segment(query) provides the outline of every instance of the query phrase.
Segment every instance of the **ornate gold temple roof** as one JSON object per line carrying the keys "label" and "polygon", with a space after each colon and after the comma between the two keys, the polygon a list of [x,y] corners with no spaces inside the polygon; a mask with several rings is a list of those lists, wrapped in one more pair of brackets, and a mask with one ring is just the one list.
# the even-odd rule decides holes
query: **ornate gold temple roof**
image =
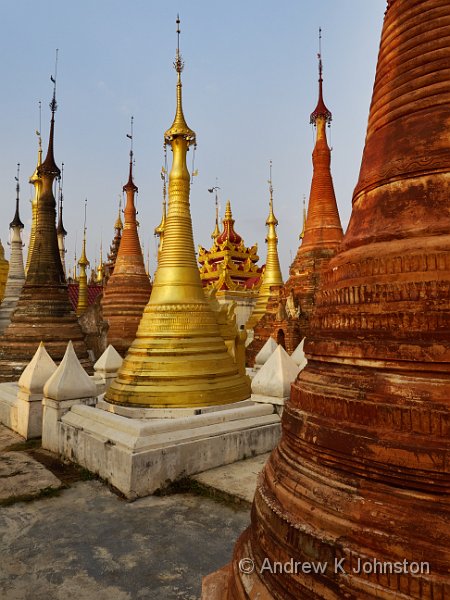
{"label": "ornate gold temple roof", "polygon": [[257,254],[257,243],[251,247],[246,247],[242,238],[235,230],[230,201],[228,200],[226,206],[225,216],[222,222],[223,228],[213,239],[213,244],[209,251],[199,245],[198,260],[200,264],[200,275],[204,287],[212,287],[217,290],[238,290],[243,291],[259,289],[262,269],[257,266],[259,258]]}

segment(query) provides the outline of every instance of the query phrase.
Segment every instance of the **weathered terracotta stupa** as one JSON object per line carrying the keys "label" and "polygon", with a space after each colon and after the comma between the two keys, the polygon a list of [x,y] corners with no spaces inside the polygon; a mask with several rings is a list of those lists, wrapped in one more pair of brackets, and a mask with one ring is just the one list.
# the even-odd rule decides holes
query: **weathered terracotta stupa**
{"label": "weathered terracotta stupa", "polygon": [[19,181],[19,171],[20,165],[18,165],[16,181],[16,208],[13,220],[10,224],[11,236],[11,243],[10,241],[11,250],[10,261],[4,296],[0,306],[0,335],[8,325],[12,314],[17,304],[25,279],[22,237],[21,233],[24,227],[19,214],[19,194],[20,190]]}
{"label": "weathered terracotta stupa", "polygon": [[103,317],[109,324],[108,341],[123,357],[136,336],[136,332],[144,309],[149,299],[151,291],[151,283],[146,272],[139,238],[136,218],[135,193],[139,190],[133,181],[133,154],[131,150],[130,155],[129,178],[127,183],[123,188],[126,193],[126,204],[124,212],[125,223],[113,272],[106,285],[102,301],[103,311]]}
{"label": "weathered terracotta stupa", "polygon": [[60,361],[64,355],[68,340],[72,340],[75,350],[85,368],[91,369],[83,336],[75,314],[70,304],[67,287],[59,253],[56,229],[56,204],[52,189],[54,179],[60,175],[60,171],[55,162],[53,149],[54,145],[54,118],[56,106],[55,91],[50,105],[52,112],[48,151],[45,161],[38,168],[37,175],[41,180],[36,223],[35,239],[25,283],[10,324],[0,340],[0,381],[16,380],[34,355],[41,340],[54,361]]}
{"label": "weathered terracotta stupa", "polygon": [[250,396],[249,379],[240,373],[220,334],[217,318],[203,291],[195,254],[189,201],[190,189],[190,176],[186,162],[187,150],[196,143],[196,133],[188,127],[183,113],[181,73],[184,65],[178,47],[174,65],[177,72],[177,104],[174,122],[164,135],[165,144],[170,145],[173,155],[171,171],[169,177],[169,207],[164,232],[164,242],[159,258],[151,296],[145,309],[134,341],[131,345],[117,376],[107,391],[105,399],[112,403],[161,408],[180,408],[226,404],[246,399]]}
{"label": "weathered terracotta stupa", "polygon": [[[446,0],[391,0],[385,17],[360,176],[353,197],[353,213],[340,251],[330,262],[320,290],[307,350],[308,364],[295,384],[283,414],[283,437],[268,461],[257,486],[250,527],[239,540],[234,553],[228,590],[216,598],[313,599],[348,599],[352,600],[414,598],[440,600],[450,597],[450,489],[449,464],[450,340],[450,151],[448,134],[450,130],[450,3]],[[260,573],[265,556],[269,562],[307,561],[324,566],[323,573],[304,572]],[[251,576],[239,573],[239,560],[246,557],[253,559],[256,567]]]}
{"label": "weathered terracotta stupa", "polygon": [[[309,334],[311,312],[314,307],[316,293],[319,286],[321,273],[337,250],[342,240],[343,234],[334,189],[330,166],[331,160],[331,153],[327,142],[326,127],[331,123],[332,115],[325,104],[323,97],[322,57],[319,51],[319,90],[317,106],[310,116],[310,122],[316,127],[316,141],[312,156],[313,170],[307,214],[300,237],[301,242],[295,258],[290,267],[289,278],[286,282],[281,294],[276,290],[268,302],[265,313],[255,326],[253,340],[246,350],[247,364],[252,367],[255,357],[270,336],[274,337],[289,353],[293,352],[303,338]],[[319,30],[319,42],[322,35]]]}

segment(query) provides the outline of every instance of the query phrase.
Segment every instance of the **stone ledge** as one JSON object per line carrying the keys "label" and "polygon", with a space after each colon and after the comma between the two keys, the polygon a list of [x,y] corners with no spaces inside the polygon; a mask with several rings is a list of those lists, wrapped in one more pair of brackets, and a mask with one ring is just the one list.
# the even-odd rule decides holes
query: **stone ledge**
{"label": "stone ledge", "polygon": [[178,419],[163,419],[150,423],[146,420],[129,419],[87,406],[76,405],[52,425],[49,419],[49,425],[52,429],[58,454],[96,473],[131,499],[151,494],[180,478],[271,451],[278,442],[280,434],[280,420],[271,406],[257,405]]}

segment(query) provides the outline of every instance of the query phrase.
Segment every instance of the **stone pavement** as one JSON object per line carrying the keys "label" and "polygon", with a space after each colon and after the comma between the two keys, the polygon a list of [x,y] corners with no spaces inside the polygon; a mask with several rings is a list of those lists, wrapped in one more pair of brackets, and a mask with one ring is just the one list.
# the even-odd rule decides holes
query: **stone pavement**
{"label": "stone pavement", "polygon": [[[100,481],[89,479],[87,472],[72,466],[62,466],[55,458],[36,447],[36,442],[24,443],[21,437],[0,426],[0,599],[5,600],[196,600],[201,596],[201,578],[229,562],[235,541],[249,523],[249,508],[254,491],[257,474],[268,456],[261,456],[198,475],[192,487],[197,493],[174,493],[170,495],[142,498],[130,503],[117,496]],[[221,502],[206,496],[218,495]]]}

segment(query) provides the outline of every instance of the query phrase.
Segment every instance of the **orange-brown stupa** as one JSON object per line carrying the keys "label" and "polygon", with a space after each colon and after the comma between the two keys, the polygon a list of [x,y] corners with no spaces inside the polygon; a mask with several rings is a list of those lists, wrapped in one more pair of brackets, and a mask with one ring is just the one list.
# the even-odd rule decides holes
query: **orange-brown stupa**
{"label": "orange-brown stupa", "polygon": [[261,270],[257,265],[259,258],[257,254],[257,245],[246,247],[242,238],[235,230],[230,201],[228,200],[226,204],[225,216],[223,220],[223,230],[219,231],[216,217],[216,228],[212,236],[214,242],[209,251],[199,245],[198,259],[200,266],[200,276],[204,287],[213,288],[217,291],[228,290],[246,292],[250,290],[258,290],[261,278]]}
{"label": "orange-brown stupa", "polygon": [[59,252],[56,228],[56,204],[52,189],[55,177],[60,176],[60,171],[55,162],[53,149],[54,145],[54,118],[56,106],[55,91],[50,105],[52,113],[48,151],[45,161],[38,167],[37,175],[41,180],[39,199],[37,206],[35,237],[25,283],[9,325],[0,340],[0,381],[17,380],[23,370],[34,355],[41,340],[54,361],[62,360],[69,340],[72,340],[76,352],[84,367],[91,370],[83,334],[69,300],[68,291]]}
{"label": "orange-brown stupa", "polygon": [[136,210],[134,198],[138,189],[133,180],[132,170],[133,152],[130,151],[129,179],[123,189],[126,193],[126,205],[124,211],[125,223],[113,272],[106,285],[102,301],[103,311],[103,318],[109,323],[108,342],[114,346],[119,353],[125,355],[129,347],[136,337],[136,332],[144,309],[149,299],[151,291],[151,283],[146,272],[138,233],[136,217]]}
{"label": "orange-brown stupa", "polygon": [[[283,436],[259,479],[252,512],[252,524],[236,545],[228,591],[215,596],[222,599],[343,599],[434,599],[450,598],[450,446],[449,442],[450,368],[450,151],[448,133],[450,129],[450,3],[446,0],[391,0],[386,11],[360,177],[353,196],[353,212],[340,252],[331,260],[322,282],[307,348],[308,365],[301,373],[283,413]],[[265,557],[268,564],[308,561],[324,572],[285,571],[281,574],[260,570]],[[250,576],[239,573],[238,561],[246,556],[255,561],[255,570]]]}
{"label": "orange-brown stupa", "polygon": [[343,233],[336,201],[330,166],[331,154],[327,141],[326,126],[331,123],[332,115],[326,106],[323,97],[322,58],[319,52],[319,92],[317,105],[310,117],[310,122],[316,127],[316,143],[312,154],[313,170],[309,199],[308,210],[300,236],[301,242],[295,258],[290,267],[290,274],[281,294],[278,289],[268,303],[265,314],[255,326],[253,340],[246,349],[247,364],[252,367],[256,356],[270,336],[274,337],[289,353],[293,352],[303,338],[309,335],[310,319],[315,302],[315,295],[319,285],[321,273],[337,250],[342,240]]}

